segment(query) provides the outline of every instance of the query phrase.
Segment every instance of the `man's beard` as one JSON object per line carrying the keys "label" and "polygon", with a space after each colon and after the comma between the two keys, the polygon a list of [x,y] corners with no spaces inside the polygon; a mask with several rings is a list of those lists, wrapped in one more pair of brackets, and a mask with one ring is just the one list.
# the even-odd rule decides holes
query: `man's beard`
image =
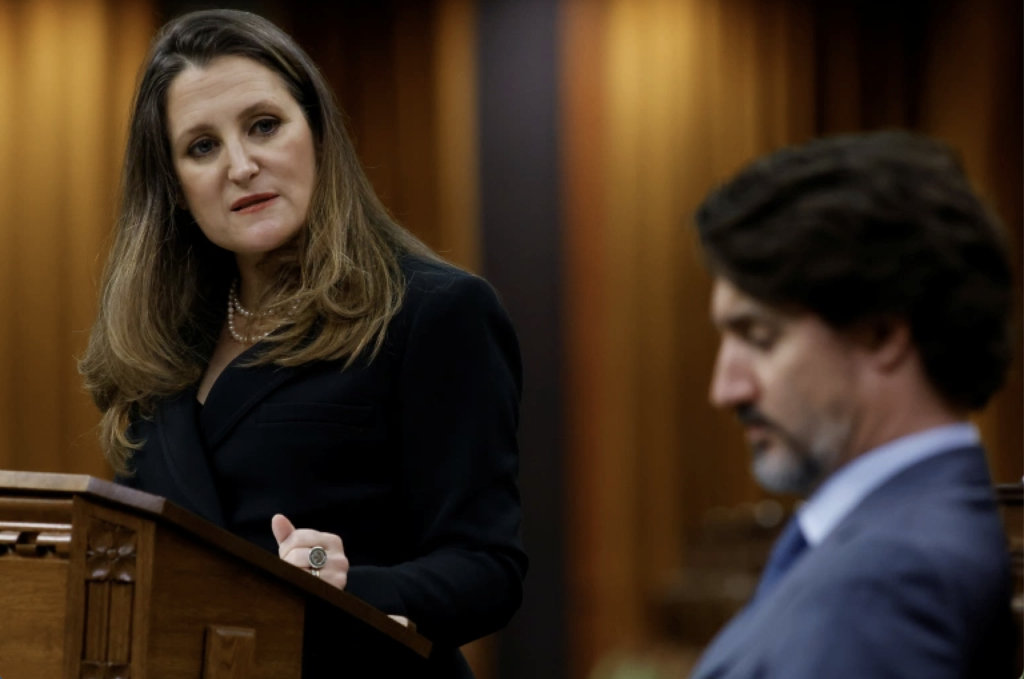
{"label": "man's beard", "polygon": [[828,444],[816,446],[803,440],[777,423],[771,420],[753,406],[747,404],[737,408],[737,417],[745,427],[755,426],[769,431],[777,441],[775,455],[768,454],[769,442],[763,442],[753,447],[753,473],[759,484],[768,491],[779,493],[791,493],[806,497],[833,471],[839,456],[838,441],[833,440]]}

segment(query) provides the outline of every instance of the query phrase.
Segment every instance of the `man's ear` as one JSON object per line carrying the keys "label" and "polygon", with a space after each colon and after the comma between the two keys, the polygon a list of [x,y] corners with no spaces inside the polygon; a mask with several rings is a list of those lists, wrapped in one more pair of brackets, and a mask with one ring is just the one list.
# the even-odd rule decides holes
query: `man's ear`
{"label": "man's ear", "polygon": [[884,372],[890,372],[897,368],[913,353],[914,347],[909,326],[905,320],[896,318],[888,317],[867,322],[856,331],[857,339],[869,357],[869,360]]}

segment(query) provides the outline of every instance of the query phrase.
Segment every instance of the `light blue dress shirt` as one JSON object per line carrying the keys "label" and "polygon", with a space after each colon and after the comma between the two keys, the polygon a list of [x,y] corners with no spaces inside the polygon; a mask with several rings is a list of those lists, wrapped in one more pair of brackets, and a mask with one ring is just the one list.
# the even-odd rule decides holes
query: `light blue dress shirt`
{"label": "light blue dress shirt", "polygon": [[928,458],[957,449],[981,444],[979,433],[973,425],[964,422],[934,428],[893,440],[858,457],[841,468],[827,479],[798,510],[798,521],[808,544],[812,547],[822,542],[839,523],[864,499],[877,488],[906,468]]}

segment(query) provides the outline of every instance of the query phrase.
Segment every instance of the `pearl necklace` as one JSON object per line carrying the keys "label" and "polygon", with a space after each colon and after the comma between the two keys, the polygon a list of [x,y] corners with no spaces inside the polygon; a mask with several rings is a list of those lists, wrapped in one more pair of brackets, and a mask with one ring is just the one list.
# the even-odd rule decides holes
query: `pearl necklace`
{"label": "pearl necklace", "polygon": [[[229,332],[234,340],[244,345],[253,345],[269,336],[291,318],[285,318],[272,325],[268,330],[261,334],[255,335],[245,335],[238,332],[235,327],[234,318],[235,311],[251,322],[278,314],[276,307],[271,307],[264,311],[258,312],[247,310],[241,305],[238,295],[238,279],[234,280],[230,288],[227,305],[227,320]],[[296,311],[297,303],[292,306],[291,312]]]}

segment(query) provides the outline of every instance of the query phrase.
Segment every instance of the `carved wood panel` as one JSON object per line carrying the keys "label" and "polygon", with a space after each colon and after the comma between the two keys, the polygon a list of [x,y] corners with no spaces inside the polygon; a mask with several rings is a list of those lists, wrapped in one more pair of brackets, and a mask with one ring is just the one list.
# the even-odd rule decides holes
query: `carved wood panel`
{"label": "carved wood panel", "polygon": [[135,531],[127,527],[92,517],[88,525],[88,539],[85,555],[86,562],[85,623],[81,679],[130,679],[132,614],[134,600],[137,542]]}

